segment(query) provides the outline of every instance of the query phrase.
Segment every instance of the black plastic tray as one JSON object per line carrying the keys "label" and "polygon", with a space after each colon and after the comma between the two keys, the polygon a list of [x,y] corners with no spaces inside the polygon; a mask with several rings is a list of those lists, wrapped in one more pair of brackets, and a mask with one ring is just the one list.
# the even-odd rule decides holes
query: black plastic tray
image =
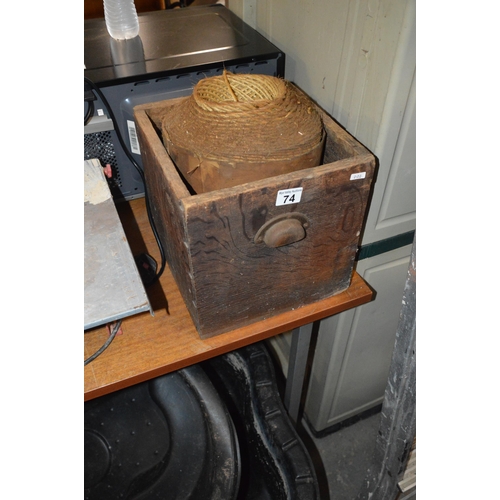
{"label": "black plastic tray", "polygon": [[238,491],[240,471],[238,442],[232,422],[225,406],[200,366],[193,366],[85,403],[85,500],[109,500],[114,498],[175,500],[198,499],[235,499]]}
{"label": "black plastic tray", "polygon": [[241,482],[238,500],[315,500],[320,498],[317,477],[309,453],[296,431],[283,405],[278,390],[274,368],[265,344],[261,342],[212,359],[202,364],[227,406],[237,430],[241,455],[242,469]]}

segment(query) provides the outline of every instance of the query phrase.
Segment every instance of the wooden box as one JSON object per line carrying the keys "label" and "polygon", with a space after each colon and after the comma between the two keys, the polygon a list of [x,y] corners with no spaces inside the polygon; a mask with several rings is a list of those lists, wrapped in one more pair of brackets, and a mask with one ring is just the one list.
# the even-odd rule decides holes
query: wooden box
{"label": "wooden box", "polygon": [[175,104],[177,99],[135,106],[134,111],[152,214],[165,250],[167,261],[201,338],[208,338],[301,306],[315,302],[341,292],[349,287],[375,169],[375,157],[319,108],[327,135],[323,163],[319,166],[201,194],[191,194],[164,147],[161,137],[161,118],[164,108]]}

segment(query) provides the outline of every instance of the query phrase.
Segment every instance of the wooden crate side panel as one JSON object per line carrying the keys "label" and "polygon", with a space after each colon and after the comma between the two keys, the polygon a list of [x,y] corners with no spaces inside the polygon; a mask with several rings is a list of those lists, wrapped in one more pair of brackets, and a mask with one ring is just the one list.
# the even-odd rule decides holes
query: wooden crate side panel
{"label": "wooden crate side panel", "polygon": [[347,158],[370,154],[368,150],[362,145],[324,111],[318,107],[317,109],[322,119],[325,130],[327,134],[323,163],[326,164]]}
{"label": "wooden crate side panel", "polygon": [[[374,170],[374,157],[368,154],[360,163],[360,157],[344,160],[337,165],[322,166],[237,187],[204,194],[183,200],[186,212],[189,250],[191,255],[200,336],[204,338],[219,334],[287,310],[317,301],[345,290],[350,284],[354,262]],[[264,223],[279,215],[293,212],[304,214],[309,220],[306,239],[277,249],[253,242],[255,234]],[[302,187],[302,199],[297,205],[275,206],[278,190]],[[352,181],[350,175],[364,172],[366,177]]]}
{"label": "wooden crate side panel", "polygon": [[[155,129],[153,125],[158,126],[148,115],[153,112],[142,108],[146,105],[134,107],[134,115],[136,122],[136,126],[139,132],[139,139],[141,147],[141,154],[143,143],[146,150],[146,155],[143,159],[145,173],[152,170],[159,170],[168,183],[173,196],[177,200],[191,196],[166,150],[162,142],[159,132]],[[163,101],[162,103],[169,103],[171,101]]]}
{"label": "wooden crate side panel", "polygon": [[177,172],[144,111],[136,110],[135,116],[145,174],[147,193],[153,219],[165,252],[166,259],[172,273],[185,300],[187,307],[194,319],[196,315],[194,303],[194,289],[190,278],[191,274],[191,269],[187,247],[186,225],[183,209],[179,199],[190,195]]}

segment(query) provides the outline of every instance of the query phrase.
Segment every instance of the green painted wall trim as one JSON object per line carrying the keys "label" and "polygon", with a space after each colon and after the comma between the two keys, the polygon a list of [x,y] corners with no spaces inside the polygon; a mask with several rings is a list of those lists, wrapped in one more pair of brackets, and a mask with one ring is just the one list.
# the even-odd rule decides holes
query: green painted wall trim
{"label": "green painted wall trim", "polygon": [[413,243],[415,231],[413,230],[399,235],[382,240],[362,246],[360,249],[356,260],[360,260],[375,256]]}

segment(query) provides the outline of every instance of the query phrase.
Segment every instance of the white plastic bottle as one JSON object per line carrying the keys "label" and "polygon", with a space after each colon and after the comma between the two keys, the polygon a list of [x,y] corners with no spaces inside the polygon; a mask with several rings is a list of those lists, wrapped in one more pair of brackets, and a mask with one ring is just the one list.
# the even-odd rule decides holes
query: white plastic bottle
{"label": "white plastic bottle", "polygon": [[104,0],[104,12],[107,29],[111,37],[118,40],[129,39],[136,37],[139,32],[139,23],[134,0]]}

